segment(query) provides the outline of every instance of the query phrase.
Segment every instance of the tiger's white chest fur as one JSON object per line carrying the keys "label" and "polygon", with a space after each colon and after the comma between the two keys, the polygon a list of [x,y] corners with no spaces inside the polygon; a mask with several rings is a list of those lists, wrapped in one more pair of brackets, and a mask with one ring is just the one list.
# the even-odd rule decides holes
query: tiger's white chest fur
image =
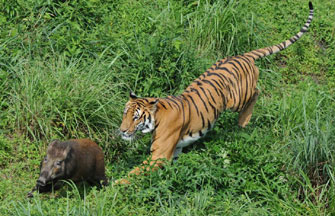
{"label": "tiger's white chest fur", "polygon": [[188,134],[184,136],[183,137],[178,143],[177,142],[176,148],[183,148],[188,146],[197,140],[201,137],[198,132],[194,134],[193,133],[191,137],[189,134]]}
{"label": "tiger's white chest fur", "polygon": [[176,146],[176,148],[174,152],[174,157],[173,155],[174,160],[176,160],[178,156],[182,151],[183,148],[188,146],[205,135],[207,133],[208,129],[204,129],[200,131],[199,132],[187,134],[182,137],[182,139],[180,139]]}

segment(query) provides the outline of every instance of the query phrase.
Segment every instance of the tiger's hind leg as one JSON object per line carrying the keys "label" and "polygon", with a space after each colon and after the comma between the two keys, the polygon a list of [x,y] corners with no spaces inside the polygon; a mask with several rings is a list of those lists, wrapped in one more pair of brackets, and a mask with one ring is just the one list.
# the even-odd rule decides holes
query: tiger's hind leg
{"label": "tiger's hind leg", "polygon": [[244,128],[249,122],[251,118],[254,106],[257,100],[259,94],[259,90],[257,89],[255,89],[255,93],[243,109],[239,114],[238,125]]}

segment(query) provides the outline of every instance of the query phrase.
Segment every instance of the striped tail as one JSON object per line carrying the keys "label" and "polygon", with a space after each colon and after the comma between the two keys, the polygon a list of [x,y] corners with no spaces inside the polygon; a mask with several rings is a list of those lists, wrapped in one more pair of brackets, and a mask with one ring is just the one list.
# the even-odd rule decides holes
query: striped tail
{"label": "striped tail", "polygon": [[300,39],[303,34],[307,31],[313,18],[313,6],[311,2],[309,2],[309,6],[310,12],[307,20],[305,24],[301,29],[300,32],[295,35],[289,39],[279,44],[272,46],[255,50],[252,51],[244,54],[244,56],[254,58],[252,59],[256,60],[260,58],[263,57],[276,53],[285,49],[294,43],[299,39]]}

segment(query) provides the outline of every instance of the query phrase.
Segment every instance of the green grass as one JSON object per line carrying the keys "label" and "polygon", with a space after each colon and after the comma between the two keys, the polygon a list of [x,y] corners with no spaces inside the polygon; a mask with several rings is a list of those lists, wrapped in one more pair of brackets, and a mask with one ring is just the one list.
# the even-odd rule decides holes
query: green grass
{"label": "green grass", "polygon": [[131,186],[118,186],[110,185],[100,190],[81,184],[76,186],[70,183],[55,193],[40,194],[31,199],[25,198],[38,177],[40,161],[50,140],[90,137],[102,147],[105,153],[107,175],[111,182],[127,175],[131,168],[141,163],[149,154],[151,136],[138,134],[138,139],[130,143],[122,140],[116,133],[121,121],[122,111],[130,90],[141,96],[163,96],[181,93],[185,87],[218,59],[278,43],[298,32],[308,16],[308,1],[248,1],[244,0],[208,1],[102,1],[98,0],[80,1],[42,1],[0,0],[0,215],[331,215],[335,213],[335,101],[334,92],[335,82],[334,26],[335,6],[331,0],[314,0],[315,16],[309,31],[303,38],[285,51],[258,61],[260,72],[258,88],[262,91],[250,123],[245,129],[237,127],[237,113],[224,112],[213,129],[205,137],[186,149],[177,161],[150,175],[136,177]]}

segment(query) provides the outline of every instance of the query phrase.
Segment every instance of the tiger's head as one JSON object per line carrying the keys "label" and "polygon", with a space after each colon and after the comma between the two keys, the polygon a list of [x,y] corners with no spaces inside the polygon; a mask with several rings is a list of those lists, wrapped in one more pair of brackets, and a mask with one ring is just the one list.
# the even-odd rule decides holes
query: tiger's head
{"label": "tiger's head", "polygon": [[123,116],[122,122],[119,130],[123,139],[127,140],[131,140],[134,136],[137,131],[141,131],[143,133],[147,133],[153,131],[155,127],[155,118],[154,118],[157,108],[158,98],[138,98],[135,94],[131,92],[129,101],[126,103],[124,111]]}

